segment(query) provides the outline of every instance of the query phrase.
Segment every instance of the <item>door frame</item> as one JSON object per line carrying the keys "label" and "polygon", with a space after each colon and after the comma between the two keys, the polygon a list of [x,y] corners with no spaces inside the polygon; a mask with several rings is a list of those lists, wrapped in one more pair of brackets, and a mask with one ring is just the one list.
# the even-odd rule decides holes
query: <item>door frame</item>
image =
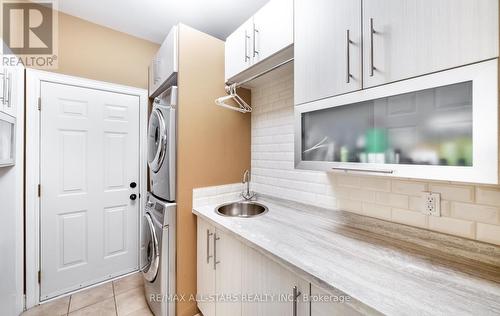
{"label": "door frame", "polygon": [[[40,285],[38,281],[38,272],[40,268],[40,200],[38,193],[38,185],[40,181],[40,120],[39,101],[42,82],[49,82],[124,94],[139,96],[139,164],[139,187],[140,197],[139,201],[143,201],[147,195],[147,149],[148,94],[146,89],[138,88],[55,73],[31,69],[26,69],[26,131],[25,164],[26,168],[25,179],[25,223],[26,231],[25,255],[26,309],[30,308],[40,303]],[[139,210],[138,249],[139,259],[138,266],[140,267],[142,260],[141,256],[142,232],[142,215],[144,211],[144,204],[139,202]]]}

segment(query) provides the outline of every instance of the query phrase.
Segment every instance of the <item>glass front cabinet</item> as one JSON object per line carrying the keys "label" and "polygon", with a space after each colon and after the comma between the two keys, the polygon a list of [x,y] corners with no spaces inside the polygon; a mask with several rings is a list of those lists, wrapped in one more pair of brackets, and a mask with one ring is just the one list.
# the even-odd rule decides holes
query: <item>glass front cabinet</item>
{"label": "glass front cabinet", "polygon": [[409,178],[498,184],[498,63],[496,59],[463,67],[313,102],[295,107],[295,162],[297,168],[302,169],[364,173]]}

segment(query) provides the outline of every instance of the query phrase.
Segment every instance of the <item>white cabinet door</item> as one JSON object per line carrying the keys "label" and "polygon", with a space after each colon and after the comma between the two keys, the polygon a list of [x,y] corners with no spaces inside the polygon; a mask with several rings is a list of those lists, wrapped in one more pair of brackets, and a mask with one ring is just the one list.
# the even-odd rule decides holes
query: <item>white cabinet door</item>
{"label": "white cabinet door", "polygon": [[362,88],[362,64],[361,0],[295,0],[295,19],[294,66],[295,104],[299,104],[358,90]]}
{"label": "white cabinet door", "polygon": [[205,221],[198,218],[197,223],[197,285],[198,307],[204,316],[215,316],[215,302],[211,301],[211,299],[215,294],[215,281],[214,252],[214,238],[215,228]]}
{"label": "white cabinet door", "polygon": [[335,301],[340,293],[333,295],[311,284],[311,298],[314,298],[311,301],[311,316],[329,316],[333,315],[354,316],[360,316],[365,314],[361,311],[366,311],[371,310],[368,308],[364,310],[361,306],[359,311],[350,306],[347,302]]}
{"label": "white cabinet door", "polygon": [[158,91],[174,74],[178,72],[178,49],[177,45],[178,41],[178,29],[175,25],[170,31],[151,62],[149,69],[149,95],[155,95]]}
{"label": "white cabinet door", "polygon": [[226,39],[225,48],[225,77],[226,81],[252,65],[252,44],[253,22],[253,18],[251,18],[242,25]]}
{"label": "white cabinet door", "polygon": [[265,59],[285,48],[293,44],[293,0],[271,0],[254,15],[254,24],[252,30],[252,52],[253,64]]}
{"label": "white cabinet door", "polygon": [[214,257],[216,261],[216,289],[217,297],[221,298],[216,305],[216,316],[234,316],[241,315],[241,301],[239,297],[242,288],[241,280],[242,258],[242,244],[235,238],[230,235],[219,230],[216,230],[215,237],[215,246]]}
{"label": "white cabinet door", "polygon": [[[242,316],[264,316],[287,315],[293,315],[294,304],[297,309],[297,316],[309,316],[309,303],[303,301],[303,295],[309,295],[309,283],[301,279],[284,267],[249,247],[244,247],[242,265],[242,283],[243,295],[252,298],[242,302]],[[301,294],[296,303],[292,299],[295,286],[297,292]]]}
{"label": "white cabinet door", "polygon": [[363,0],[363,33],[364,87],[370,87],[485,60],[498,56],[498,0]]}

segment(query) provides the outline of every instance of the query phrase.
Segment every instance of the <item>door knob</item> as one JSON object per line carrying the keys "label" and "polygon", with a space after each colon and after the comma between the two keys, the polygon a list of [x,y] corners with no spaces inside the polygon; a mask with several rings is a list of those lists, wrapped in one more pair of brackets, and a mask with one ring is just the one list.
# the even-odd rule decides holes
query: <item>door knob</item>
{"label": "door knob", "polygon": [[137,195],[135,194],[131,194],[130,197],[130,199],[134,201],[135,199],[136,201]]}
{"label": "door knob", "polygon": [[137,186],[136,182],[131,182],[130,184],[130,188],[135,188]]}

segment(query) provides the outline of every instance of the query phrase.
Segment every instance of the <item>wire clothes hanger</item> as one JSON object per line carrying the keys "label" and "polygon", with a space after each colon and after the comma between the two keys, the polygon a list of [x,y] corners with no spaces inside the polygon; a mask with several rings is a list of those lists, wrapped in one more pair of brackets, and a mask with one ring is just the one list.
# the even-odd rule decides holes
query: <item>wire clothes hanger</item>
{"label": "wire clothes hanger", "polygon": [[[226,85],[225,90],[228,95],[216,99],[215,104],[222,107],[233,110],[243,113],[247,113],[252,112],[252,107],[245,102],[236,92],[237,88],[274,70],[280,67],[293,61],[295,59],[290,58],[262,72],[240,82],[231,84],[232,85]],[[233,100],[236,104],[236,106],[225,103],[229,100]]]}
{"label": "wire clothes hanger", "polygon": [[[225,87],[226,91],[229,95],[221,97],[215,100],[215,103],[219,106],[229,109],[237,111],[243,113],[247,113],[252,112],[252,110],[251,106],[246,103],[237,93],[236,91],[237,87],[236,83]],[[236,104],[236,106],[225,103],[229,100],[233,100]]]}

